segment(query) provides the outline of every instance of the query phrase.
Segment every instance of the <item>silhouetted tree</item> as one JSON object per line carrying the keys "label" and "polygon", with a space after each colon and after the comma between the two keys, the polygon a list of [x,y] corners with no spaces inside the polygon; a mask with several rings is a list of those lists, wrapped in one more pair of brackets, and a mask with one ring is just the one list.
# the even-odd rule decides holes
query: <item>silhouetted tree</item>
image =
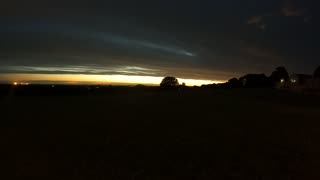
{"label": "silhouetted tree", "polygon": [[313,74],[312,87],[312,88],[317,89],[320,91],[320,65],[315,71]]}
{"label": "silhouetted tree", "polygon": [[287,82],[289,79],[289,75],[286,69],[284,68],[286,67],[277,67],[275,71],[273,72],[272,73],[270,77],[270,80],[273,85],[275,85],[281,82],[281,81],[283,82]]}
{"label": "silhouetted tree", "polygon": [[184,81],[181,86],[185,87],[186,85]]}
{"label": "silhouetted tree", "polygon": [[173,88],[179,86],[179,82],[178,82],[177,78],[173,77],[165,77],[160,84],[161,87],[166,88]]}
{"label": "silhouetted tree", "polygon": [[320,65],[315,71],[313,75],[314,78],[320,78]]}
{"label": "silhouetted tree", "polygon": [[227,87],[232,88],[238,88],[242,86],[242,84],[237,78],[233,78],[229,80],[226,84]]}
{"label": "silhouetted tree", "polygon": [[243,87],[266,87],[270,86],[270,82],[268,78],[265,74],[247,74],[239,79],[239,80],[242,84]]}

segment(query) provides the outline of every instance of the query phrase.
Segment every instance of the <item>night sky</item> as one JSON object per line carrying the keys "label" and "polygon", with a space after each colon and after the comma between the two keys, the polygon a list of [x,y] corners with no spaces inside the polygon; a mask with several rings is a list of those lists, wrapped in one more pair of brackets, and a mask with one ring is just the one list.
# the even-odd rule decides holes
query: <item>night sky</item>
{"label": "night sky", "polygon": [[[318,54],[320,38],[317,22],[319,2],[312,0],[194,0],[187,1],[175,0],[150,0],[146,1],[122,0],[30,0],[26,1],[18,0],[3,0],[0,7],[0,81],[22,80],[63,81],[63,78],[56,78],[60,75],[72,75],[79,78],[86,74],[108,80],[110,75],[135,76],[162,77],[170,75],[178,78],[223,81],[249,73],[264,73],[268,75],[278,66],[285,66],[290,73],[304,73],[311,74],[320,63]],[[85,81],[91,81],[87,76]],[[34,78],[36,75],[43,78]]]}

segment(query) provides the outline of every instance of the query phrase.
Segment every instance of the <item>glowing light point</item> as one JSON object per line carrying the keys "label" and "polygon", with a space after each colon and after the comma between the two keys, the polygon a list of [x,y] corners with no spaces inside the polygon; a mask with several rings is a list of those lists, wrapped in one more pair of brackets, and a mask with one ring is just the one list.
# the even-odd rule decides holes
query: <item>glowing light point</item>
{"label": "glowing light point", "polygon": [[17,86],[18,84],[18,82],[14,82],[13,85]]}

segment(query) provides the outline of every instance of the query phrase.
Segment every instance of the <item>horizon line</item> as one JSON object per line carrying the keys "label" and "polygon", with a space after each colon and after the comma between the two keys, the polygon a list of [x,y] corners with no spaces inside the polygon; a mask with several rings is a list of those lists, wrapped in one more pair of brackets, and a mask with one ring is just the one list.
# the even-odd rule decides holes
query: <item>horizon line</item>
{"label": "horizon line", "polygon": [[[4,83],[11,84],[15,82],[19,83],[42,84],[54,84],[77,85],[137,85],[139,84],[151,86],[155,86],[159,85],[164,77],[154,76],[140,76],[134,75],[136,76],[128,75],[86,75],[82,74],[78,75],[70,74],[0,74],[0,78],[3,80],[0,83]],[[199,86],[207,84],[214,84],[227,82],[222,80],[209,80],[197,79],[177,78],[180,84],[184,83],[188,86]]]}

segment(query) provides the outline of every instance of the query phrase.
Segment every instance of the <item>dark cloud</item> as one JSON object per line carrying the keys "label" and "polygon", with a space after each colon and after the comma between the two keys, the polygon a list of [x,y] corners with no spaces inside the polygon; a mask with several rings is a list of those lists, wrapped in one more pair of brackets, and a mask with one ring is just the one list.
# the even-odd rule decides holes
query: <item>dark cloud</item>
{"label": "dark cloud", "polygon": [[[297,22],[298,21],[302,21],[307,22],[311,21],[312,17],[312,16],[309,9],[301,3],[298,3],[301,1],[289,0],[284,0],[282,4],[280,8],[281,9],[274,9],[265,14],[261,14],[249,17],[247,21],[247,24],[251,25],[255,25],[261,29],[265,29],[268,25],[267,26],[267,21],[271,19],[278,19],[284,16],[285,17],[298,17]],[[300,19],[299,17],[303,17],[301,18]]]}

